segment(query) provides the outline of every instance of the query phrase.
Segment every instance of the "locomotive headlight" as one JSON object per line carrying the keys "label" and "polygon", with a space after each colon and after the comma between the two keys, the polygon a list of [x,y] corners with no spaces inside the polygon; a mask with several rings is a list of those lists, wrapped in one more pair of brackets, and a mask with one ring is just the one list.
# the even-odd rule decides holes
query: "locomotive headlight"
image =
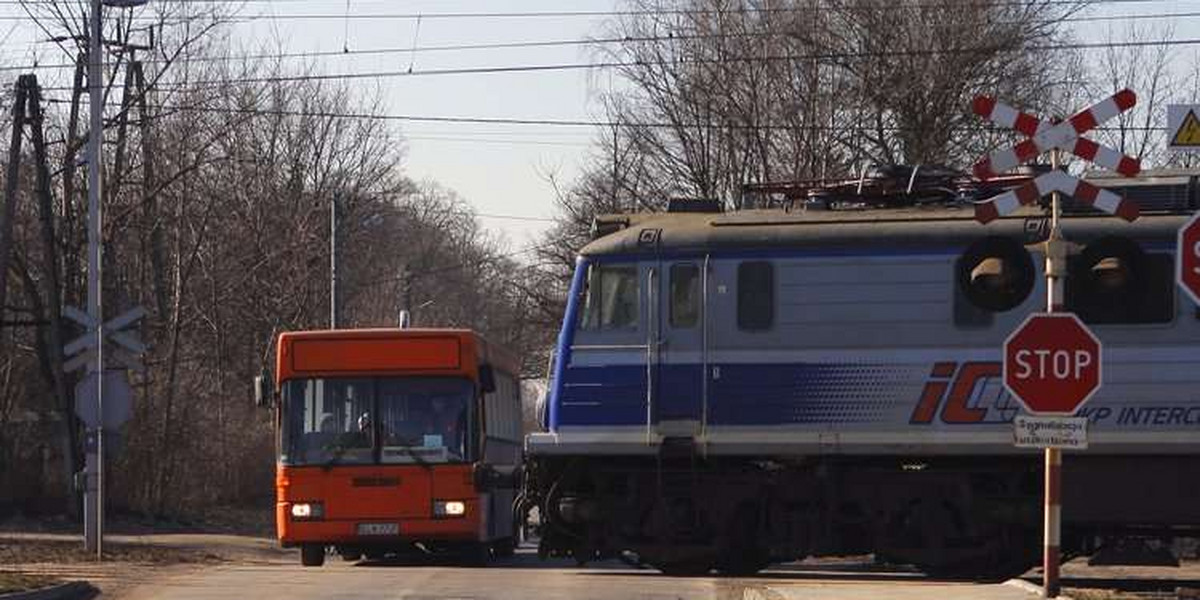
{"label": "locomotive headlight", "polygon": [[466,511],[465,501],[434,501],[434,515],[437,517],[455,517],[464,515]]}
{"label": "locomotive headlight", "polygon": [[1126,260],[1119,257],[1107,257],[1100,260],[1091,267],[1092,275],[1098,287],[1107,290],[1114,290],[1122,288],[1129,284],[1132,277],[1131,270]]}
{"label": "locomotive headlight", "polygon": [[971,270],[970,276],[972,285],[978,286],[994,292],[1000,291],[1009,286],[1014,278],[1013,269],[1003,259],[992,257],[980,261],[976,267]]}
{"label": "locomotive headlight", "polygon": [[290,510],[292,518],[296,520],[311,520],[323,518],[324,512],[322,503],[318,502],[307,502],[303,503],[292,503]]}
{"label": "locomotive headlight", "polygon": [[1019,306],[1029,295],[1034,286],[1035,270],[1032,257],[1023,244],[1014,239],[1001,236],[988,236],[971,243],[957,261],[955,269],[958,287],[967,299],[978,308],[993,312],[1004,312]]}

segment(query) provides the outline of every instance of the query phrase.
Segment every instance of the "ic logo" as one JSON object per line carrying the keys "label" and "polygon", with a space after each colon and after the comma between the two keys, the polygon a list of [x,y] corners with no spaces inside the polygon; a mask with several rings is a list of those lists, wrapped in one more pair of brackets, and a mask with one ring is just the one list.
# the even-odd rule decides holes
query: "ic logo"
{"label": "ic logo", "polygon": [[977,387],[990,379],[998,379],[1002,371],[1001,363],[994,361],[967,362],[960,364],[956,362],[940,362],[935,364],[910,419],[911,424],[931,424],[940,409],[941,422],[949,424],[968,424],[988,422],[998,422],[997,418],[987,419],[990,410],[986,407],[972,406],[971,399],[975,395]]}
{"label": "ic logo", "polygon": [[658,228],[647,228],[640,230],[638,238],[638,246],[643,247],[653,247],[658,245],[661,239],[662,229]]}

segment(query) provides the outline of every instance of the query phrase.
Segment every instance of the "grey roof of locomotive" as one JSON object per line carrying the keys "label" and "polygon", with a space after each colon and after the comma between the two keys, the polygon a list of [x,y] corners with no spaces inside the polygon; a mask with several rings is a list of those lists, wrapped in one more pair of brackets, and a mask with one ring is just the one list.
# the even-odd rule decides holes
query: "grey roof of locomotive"
{"label": "grey roof of locomotive", "polygon": [[[611,255],[652,255],[660,253],[700,253],[723,250],[814,248],[830,250],[885,246],[892,248],[926,248],[931,246],[964,245],[988,235],[1000,235],[1026,239],[1027,220],[1041,216],[1040,210],[1028,209],[985,225],[976,222],[971,208],[914,208],[896,209],[832,210],[801,210],[763,209],[721,213],[639,213],[596,217],[601,226],[621,228],[598,238],[581,248],[580,255],[591,257]],[[1126,236],[1144,243],[1174,242],[1177,230],[1189,216],[1180,214],[1158,215],[1145,215],[1131,223],[1109,216],[1065,216],[1062,221],[1063,234],[1068,240],[1083,243],[1108,235]],[[660,230],[656,233],[644,234],[644,230]]]}

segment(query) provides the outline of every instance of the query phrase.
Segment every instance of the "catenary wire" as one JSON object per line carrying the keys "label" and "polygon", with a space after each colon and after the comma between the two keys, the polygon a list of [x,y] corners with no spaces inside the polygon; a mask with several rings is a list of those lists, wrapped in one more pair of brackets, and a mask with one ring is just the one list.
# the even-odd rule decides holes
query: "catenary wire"
{"label": "catenary wire", "polygon": [[[761,38],[787,36],[780,32],[738,32],[738,33],[660,36],[630,36],[581,39],[533,40],[505,42],[398,47],[366,48],[361,49],[345,48],[340,50],[283,52],[180,58],[169,61],[173,64],[227,62],[268,61],[294,58],[309,59],[358,56],[421,53],[583,46],[686,41],[712,39]],[[1084,22],[1119,21],[1161,19],[1200,18],[1200,11],[1156,14],[1131,14],[1085,17],[1072,17],[1059,21]],[[75,63],[52,63],[43,65],[0,66],[0,72],[11,71],[28,71],[36,69],[66,69],[75,68]],[[155,58],[141,60],[145,64],[157,64],[165,61]]]}
{"label": "catenary wire", "polygon": [[[770,55],[675,61],[628,61],[622,60],[532,65],[517,65],[409,70],[370,71],[318,74],[242,77],[186,84],[171,84],[156,86],[156,91],[180,91],[206,89],[239,84],[246,84],[399,78],[421,76],[465,75],[545,72],[615,68],[683,63],[698,64],[720,64],[744,62],[823,60],[954,55],[993,52],[1000,48],[982,46],[973,48],[953,50],[928,49],[881,52],[837,52],[785,55]],[[1200,38],[1187,39],[1067,43],[1032,45],[1025,49],[1031,51],[1055,51],[1059,50],[1178,46],[1200,46]],[[74,88],[63,86],[49,86],[42,88],[47,91],[69,91]]]}

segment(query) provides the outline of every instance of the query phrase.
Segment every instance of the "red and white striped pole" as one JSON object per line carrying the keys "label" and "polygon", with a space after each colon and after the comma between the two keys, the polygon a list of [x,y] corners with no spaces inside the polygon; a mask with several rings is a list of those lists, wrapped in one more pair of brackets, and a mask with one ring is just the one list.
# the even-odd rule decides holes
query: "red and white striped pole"
{"label": "red and white striped pole", "polygon": [[[1045,448],[1044,453],[1044,513],[1043,558],[1043,597],[1048,598],[1057,598],[1060,590],[1059,581],[1061,533],[1061,472],[1062,456],[1060,448]],[[1060,193],[1056,190],[1051,197],[1051,221],[1050,234],[1045,247],[1045,273],[1047,288],[1047,313],[1063,312],[1064,307],[1064,279],[1066,264],[1066,249],[1060,227],[1061,203]],[[1051,152],[1051,168],[1056,171],[1059,167],[1059,154],[1057,149]]]}
{"label": "red and white striped pole", "polygon": [[1045,474],[1045,495],[1043,577],[1043,597],[1048,598],[1057,598],[1060,590],[1059,577],[1060,566],[1061,510],[1060,496],[1062,455],[1060,448],[1046,448],[1044,452]]}

